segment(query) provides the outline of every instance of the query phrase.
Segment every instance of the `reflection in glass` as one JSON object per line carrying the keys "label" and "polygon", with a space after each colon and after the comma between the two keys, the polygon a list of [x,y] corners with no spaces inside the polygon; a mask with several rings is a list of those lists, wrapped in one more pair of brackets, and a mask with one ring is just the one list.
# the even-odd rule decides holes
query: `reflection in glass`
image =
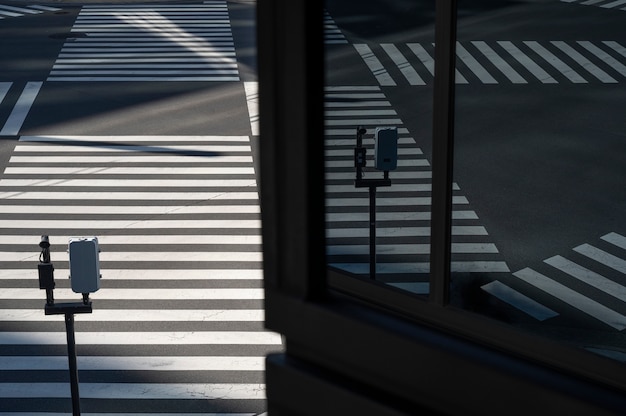
{"label": "reflection in glass", "polygon": [[[326,86],[325,93],[326,217],[328,265],[355,277],[389,284],[425,296],[428,292],[431,172],[429,158],[431,134],[434,39],[434,3],[418,4],[394,3],[366,0],[356,10],[344,1],[327,1],[325,20]],[[397,131],[397,167],[385,175],[384,168],[375,169],[375,133],[377,128]],[[366,164],[358,181],[355,165],[358,126],[363,127],[362,147],[366,153]],[[371,227],[372,201],[375,208],[375,227]],[[374,230],[376,238],[370,239]]]}
{"label": "reflection in glass", "polygon": [[451,304],[626,362],[626,343],[621,335],[626,328],[626,186],[624,171],[626,156],[626,121],[621,113],[626,91],[626,14],[586,2],[534,2],[459,4],[458,23],[455,140],[455,185],[466,209],[476,219],[472,232],[453,227]]}

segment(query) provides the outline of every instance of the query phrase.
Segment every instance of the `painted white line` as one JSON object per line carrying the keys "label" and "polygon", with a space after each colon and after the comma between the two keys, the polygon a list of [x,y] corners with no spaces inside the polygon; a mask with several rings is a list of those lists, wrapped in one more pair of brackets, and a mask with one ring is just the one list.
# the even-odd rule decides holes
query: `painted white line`
{"label": "painted white line", "polygon": [[[260,208],[258,204],[254,205],[200,205],[178,206],[152,204],[148,205],[138,206],[82,205],[0,205],[0,213],[29,214],[41,213],[42,214],[66,214],[70,215],[79,214],[101,214],[120,215],[143,214],[205,214],[228,213],[260,213]],[[0,242],[8,237],[0,235]]]}
{"label": "painted white line", "polygon": [[[429,221],[431,218],[431,212],[425,212],[409,211],[407,212],[402,211],[398,212],[377,212],[377,219],[381,221],[398,221],[402,220],[407,221]],[[349,212],[347,213],[327,213],[325,216],[327,222],[363,221],[369,221],[369,212]],[[453,219],[466,220],[471,220],[478,219],[477,214],[473,211],[453,211],[452,214]]]}
{"label": "painted white line", "polygon": [[[430,165],[427,159],[417,159],[401,159],[397,161],[398,167],[426,167],[430,166]],[[331,160],[329,161],[325,161],[326,168],[349,167],[354,167],[354,160]],[[354,135],[354,131],[350,130],[351,134],[350,135]],[[391,174],[392,179],[394,174]],[[371,172],[374,174],[376,172]]]}
{"label": "painted white line", "polygon": [[547,84],[557,83],[556,79],[552,77],[511,42],[509,41],[498,41],[497,43],[505,50],[524,67],[541,82]]}
{"label": "painted white line", "polygon": [[544,59],[548,63],[570,80],[571,82],[576,83],[586,83],[588,82],[570,67],[561,60],[554,55],[536,41],[524,41],[525,46],[526,45]]}
{"label": "painted white line", "polygon": [[76,163],[113,164],[124,165],[124,164],[148,162],[153,163],[173,163],[185,164],[208,163],[252,163],[252,156],[227,156],[217,155],[195,156],[184,156],[162,155],[158,156],[148,155],[137,155],[129,152],[116,155],[106,156],[87,155],[71,156],[12,156],[9,163],[27,163],[43,165],[56,164],[70,165]]}
{"label": "painted white line", "polygon": [[[97,308],[91,314],[76,314],[75,321],[94,322],[264,322],[264,313],[263,309],[195,310],[155,309],[147,310],[101,309]],[[8,322],[12,321],[27,322],[41,322],[51,320],[64,321],[64,315],[44,315],[42,309],[2,309],[0,316],[0,321]]]}
{"label": "painted white line", "polygon": [[326,101],[324,105],[327,108],[352,108],[375,107],[390,107],[391,103],[387,101],[360,101],[348,102],[336,101],[338,102],[332,101]]}
{"label": "painted white line", "polygon": [[[354,149],[328,149],[324,151],[326,156],[349,156],[354,154]],[[400,157],[410,155],[423,155],[422,149],[416,148],[407,148],[401,147],[397,150]]]}
{"label": "painted white line", "polygon": [[[188,61],[189,62],[193,61],[202,62],[204,58],[211,57],[217,57],[222,58],[235,56],[235,52],[208,52],[200,54],[196,52],[147,52],[140,55],[142,57],[156,58],[160,56],[165,57],[196,58]],[[75,58],[79,57],[86,58],[118,58],[123,61],[126,58],[136,58],[138,54],[130,52],[122,53],[101,53],[85,54],[87,53],[76,54],[66,51],[61,51],[58,58]],[[226,62],[231,62],[231,60],[223,59]]]}
{"label": "painted white line", "polygon": [[405,57],[394,44],[381,44],[381,46],[384,50],[394,62],[405,77],[410,85],[425,85],[424,81],[410,64]]}
{"label": "painted white line", "polygon": [[[354,137],[356,131],[352,128],[346,129],[334,129],[330,128],[332,129],[325,129],[324,132],[325,137],[332,136],[347,136]],[[404,128],[398,128],[398,132],[400,135],[404,135],[409,134],[409,133],[408,129]]]}
{"label": "painted white line", "polygon": [[[430,253],[430,244],[377,244],[377,255],[403,255],[412,254],[417,255]],[[452,243],[451,249],[453,253],[498,253],[496,246],[490,243]],[[364,244],[362,245],[326,245],[326,251],[327,255],[361,255],[369,253],[369,245]]]}
{"label": "painted white line", "polygon": [[430,55],[423,47],[423,46],[418,43],[408,43],[407,45],[411,51],[415,54],[425,67],[432,76],[434,76],[434,59]]}
{"label": "painted white line", "polygon": [[[389,197],[382,197],[377,200],[377,206],[396,206],[400,204],[407,205],[428,206],[432,204],[432,200],[431,197],[403,197],[399,198]],[[347,206],[369,206],[369,198],[327,198],[326,203],[326,207]],[[464,196],[453,196],[452,204],[469,204],[469,202]]]}
{"label": "painted white line", "polygon": [[31,107],[35,100],[43,83],[41,82],[28,82],[26,85],[13,110],[6,121],[4,126],[0,133],[0,135],[11,136],[18,135],[21,128],[29,112]]}
{"label": "painted white line", "polygon": [[625,4],[626,4],[626,0],[619,0],[605,4],[599,6],[605,8],[613,8],[621,6]]}
{"label": "painted white line", "polygon": [[[260,269],[212,269],[208,268],[198,269],[111,269],[107,268],[105,274],[105,280],[112,280],[137,281],[144,280],[259,280],[263,279],[263,271]],[[5,280],[21,280],[36,279],[37,270],[30,268],[28,269],[0,269],[0,279]],[[55,269],[56,275],[65,277],[69,276],[69,269]]]}
{"label": "painted white line", "polygon": [[580,45],[600,59],[612,68],[623,76],[626,76],[626,66],[601,49],[596,46],[592,43],[587,41],[577,41]]}
{"label": "painted white line", "polygon": [[380,85],[385,86],[395,86],[396,84],[389,74],[380,61],[375,55],[367,44],[352,44],[362,58],[370,70],[376,78]]}
{"label": "painted white line", "polygon": [[626,250],[626,237],[623,236],[614,232],[613,232],[601,237],[603,240],[623,249]]}
{"label": "painted white line", "polygon": [[19,17],[24,15],[20,13],[18,13],[8,11],[0,10],[0,15],[10,17]]}
{"label": "painted white line", "polygon": [[494,281],[480,287],[488,293],[509,304],[516,308],[540,321],[543,321],[559,315],[558,313],[498,281]]}
{"label": "painted white line", "polygon": [[199,76],[195,77],[191,76],[183,77],[170,76],[156,77],[83,77],[73,77],[51,77],[47,78],[47,81],[69,81],[76,82],[80,81],[85,82],[133,82],[140,81],[145,82],[160,81],[175,82],[198,81],[210,82],[217,81],[239,81],[239,77],[207,77]]}
{"label": "painted white line", "polygon": [[[324,138],[325,149],[330,149],[331,152],[336,150],[333,148],[340,146],[347,147],[355,145],[355,140],[347,138]],[[423,151],[419,148],[415,146],[416,144],[414,139],[409,137],[399,137],[397,142],[401,150],[409,148],[415,148],[417,152],[416,154],[423,154]],[[374,142],[373,138],[363,138],[363,145],[371,149],[374,149]],[[399,171],[401,172],[395,171],[392,174],[394,178],[401,177],[397,175],[404,175],[408,172]],[[367,174],[381,174],[383,172],[371,171]],[[345,154],[349,154],[349,150],[341,149]],[[337,172],[336,173],[344,174],[348,172]]]}
{"label": "painted white line", "polygon": [[487,70],[473,57],[461,43],[457,41],[456,50],[457,57],[462,60],[465,64],[480,80],[484,84],[498,84],[497,80],[491,76]]}
{"label": "painted white line", "polygon": [[626,57],[626,48],[617,42],[613,41],[604,41],[603,43],[611,48],[623,56]]}
{"label": "painted white line", "polygon": [[[90,332],[78,331],[76,335],[76,344],[81,345],[281,345],[281,335],[266,331],[261,332],[255,331],[200,331],[186,332],[182,331],[174,332],[165,331],[153,332]],[[63,332],[0,332],[0,345],[66,345],[66,335],[64,330]]]}
{"label": "painted white line", "polygon": [[[222,383],[190,384],[180,383],[174,384],[154,383],[81,383],[80,389],[81,398],[90,399],[109,399],[175,400],[180,399],[209,400],[265,400],[265,386],[261,384],[246,384],[242,383],[230,384]],[[68,383],[0,383],[0,397],[5,398],[70,398],[70,391]]]}
{"label": "painted white line", "polygon": [[524,84],[528,82],[516,71],[503,59],[498,55],[496,51],[491,48],[486,42],[482,41],[472,41],[472,43],[485,57],[491,61],[493,65],[501,71],[512,83],[517,84]]}
{"label": "painted white line", "polygon": [[0,229],[11,229],[16,228],[25,230],[30,229],[42,230],[51,229],[64,229],[68,230],[75,229],[99,230],[114,229],[174,229],[178,228],[185,229],[219,228],[230,229],[256,229],[261,228],[261,220],[104,220],[100,221],[92,220],[67,220],[0,220]]}
{"label": "painted white line", "polygon": [[[386,193],[401,192],[430,192],[432,187],[430,184],[399,184],[395,183],[387,187],[379,187],[377,190],[377,194],[383,198]],[[343,197],[358,196],[362,196],[365,188],[355,188],[354,185],[327,185],[324,190],[328,193],[341,193]],[[366,175],[369,178],[373,178],[373,176]]]}
{"label": "painted white line", "polygon": [[[451,271],[462,273],[494,273],[499,272],[506,273],[510,271],[505,262],[495,261],[479,261],[457,262],[452,261],[451,264]],[[429,263],[413,262],[415,263],[382,263],[378,262],[376,266],[377,273],[384,274],[399,274],[428,273],[430,269]],[[369,274],[369,263],[332,263],[328,265],[356,274],[366,275]]]}
{"label": "painted white line", "polygon": [[[231,289],[227,288],[209,289],[174,289],[170,288],[164,289],[112,289],[104,288],[93,294],[91,298],[99,300],[135,300],[139,299],[148,300],[260,300],[264,299],[264,289]],[[0,299],[7,300],[11,299],[14,300],[41,299],[41,290],[37,288],[4,288],[0,293]],[[55,299],[64,300],[69,300],[76,299],[77,295],[67,288],[57,288],[55,291]]]}
{"label": "painted white line", "polygon": [[544,260],[544,262],[591,286],[612,296],[626,303],[626,287],[623,286],[597,273],[583,267],[567,259],[560,256],[557,256]]}
{"label": "painted white line", "polygon": [[101,135],[42,135],[38,136],[21,136],[19,142],[51,142],[55,143],[62,142],[79,142],[94,143],[98,144],[111,142],[115,143],[152,142],[169,142],[173,143],[186,142],[209,142],[213,141],[222,142],[248,142],[250,137],[241,135],[227,136],[216,135],[210,136],[186,135],[172,135],[168,136],[152,135],[123,135],[119,136]]}
{"label": "painted white line", "polygon": [[257,137],[260,133],[259,126],[259,103],[258,86],[258,82],[244,82],[244,88],[245,92],[252,135]]}
{"label": "painted white line", "polygon": [[[111,246],[123,244],[128,245],[153,245],[158,244],[170,246],[171,245],[260,245],[262,241],[261,235],[154,235],[112,235],[107,232],[106,234],[98,237],[100,248],[106,251],[107,246]],[[0,244],[13,245],[32,245],[39,236],[34,234],[30,236],[26,235],[0,235]],[[57,247],[62,246],[64,247],[72,236],[68,236],[51,235],[50,240],[51,244]]]}
{"label": "painted white line", "polygon": [[[83,371],[264,371],[264,357],[232,356],[222,356],[218,357],[208,356],[171,356],[167,357],[151,356],[79,356],[77,360],[78,367]],[[0,356],[0,368],[7,371],[24,371],[29,370],[44,371],[67,370],[67,357],[59,356]]]}
{"label": "painted white line", "polygon": [[42,11],[36,10],[30,9],[32,8],[17,7],[5,5],[0,5],[0,9],[1,9],[18,12],[20,13],[33,14],[37,14],[42,13]]}
{"label": "painted white line", "polygon": [[[42,412],[0,412],[0,416],[68,416],[68,413]],[[125,412],[123,416],[198,416],[198,413],[131,413]],[[203,413],[202,416],[268,416],[266,412],[262,414],[252,413]],[[119,416],[119,413],[91,413],[81,412],[81,415],[86,416]]]}
{"label": "painted white line", "polygon": [[214,175],[254,175],[254,167],[145,167],[138,166],[134,167],[100,166],[102,167],[78,167],[64,166],[42,167],[31,166],[27,167],[8,166],[4,171],[4,176],[13,175],[60,175],[126,175],[165,175],[169,176]]}
{"label": "painted white line", "polygon": [[0,82],[0,103],[2,103],[2,102],[6,96],[6,95],[10,89],[13,83],[11,82]]}
{"label": "painted white line", "polygon": [[165,57],[161,58],[157,57],[147,57],[143,55],[134,54],[133,57],[113,58],[108,58],[100,56],[87,58],[78,54],[77,57],[71,57],[57,59],[54,65],[87,64],[89,68],[93,68],[97,63],[98,67],[102,64],[127,64],[125,66],[137,64],[152,64],[148,67],[153,67],[157,64],[195,64],[214,68],[236,66],[236,62],[231,59],[225,59],[219,55],[213,56],[206,56],[184,57]]}
{"label": "painted white line", "polygon": [[590,61],[569,45],[562,41],[552,41],[551,43],[565,53],[587,71],[599,80],[604,83],[616,83],[619,82],[604,71],[595,65]]}
{"label": "painted white line", "polygon": [[[325,111],[325,117],[349,117],[372,116],[397,116],[397,112],[392,109],[378,109],[374,110],[337,110]],[[373,142],[373,139],[369,140]]]}
{"label": "painted white line", "polygon": [[566,303],[571,306],[620,331],[626,328],[626,316],[619,313],[555,281],[529,268],[513,273],[513,275],[533,286]]}
{"label": "painted white line", "polygon": [[0,199],[15,200],[29,199],[38,200],[69,200],[73,201],[92,200],[148,200],[152,201],[157,200],[169,201],[174,200],[199,201],[216,200],[258,200],[258,193],[254,192],[153,192],[87,192],[77,192],[8,192],[0,193]]}
{"label": "painted white line", "polygon": [[[455,72],[455,76],[454,80],[455,84],[469,84],[469,81],[460,73],[458,69],[456,69]],[[424,50],[423,52],[427,55],[429,54]],[[435,44],[433,41],[433,46],[434,48]],[[434,76],[434,72],[433,71],[433,77]],[[433,60],[433,64],[434,65],[434,61]],[[433,67],[433,70],[434,71],[434,66]]]}
{"label": "painted white line", "polygon": [[92,153],[105,152],[128,152],[171,153],[190,153],[192,156],[194,152],[202,153],[207,152],[250,152],[252,148],[248,145],[237,144],[229,145],[197,145],[179,146],[157,145],[140,146],[134,145],[128,145],[98,144],[92,143],[88,145],[74,145],[70,144],[54,145],[45,145],[41,144],[33,145],[17,145],[14,152],[45,152],[49,153],[62,152],[88,152]]}
{"label": "painted white line", "polygon": [[588,244],[584,244],[573,249],[573,250],[590,258],[625,275],[626,273],[626,260],[620,258],[597,248],[592,246]]}
{"label": "painted white line", "polygon": [[49,188],[62,187],[75,187],[83,189],[92,189],[100,187],[125,188],[126,187],[156,188],[164,188],[168,187],[177,188],[187,187],[208,188],[235,187],[255,187],[257,182],[253,179],[208,179],[204,180],[200,179],[127,179],[123,180],[107,179],[2,179],[0,182],[0,187],[4,188],[11,187],[45,187]]}
{"label": "painted white line", "polygon": [[[430,227],[385,227],[379,226],[377,229],[377,235],[380,237],[396,237],[419,236],[430,236]],[[369,237],[369,228],[333,228],[326,230],[326,238],[359,237]],[[463,235],[467,236],[472,235],[488,235],[486,229],[481,226],[452,226],[452,235]]]}
{"label": "painted white line", "polygon": [[[261,262],[263,258],[261,252],[238,251],[234,250],[226,251],[205,251],[189,252],[167,251],[156,250],[158,251],[105,251],[101,252],[99,258],[101,262],[130,262],[134,261],[141,262],[168,262],[172,261],[189,262],[236,262],[240,263],[251,262]],[[39,253],[11,252],[4,252],[0,251],[0,261],[7,262],[32,261],[39,257]],[[55,261],[69,261],[67,252],[64,251],[56,254]]]}
{"label": "painted white line", "polygon": [[195,70],[181,70],[183,69],[169,70],[154,69],[144,70],[131,69],[113,70],[103,70],[97,67],[95,69],[81,70],[53,70],[49,73],[51,77],[73,76],[153,76],[204,76],[235,75],[239,72],[237,70],[219,69]]}
{"label": "painted white line", "polygon": [[354,125],[355,126],[361,125],[366,126],[377,126],[402,125],[402,120],[398,118],[376,118],[374,119],[344,119],[340,120],[326,119],[325,122],[325,126],[344,126],[348,125],[350,126]]}
{"label": "painted white line", "polygon": [[[378,93],[356,92],[348,92],[336,92],[326,93],[325,96],[326,100],[339,99],[361,99],[368,100],[377,99],[381,99],[380,103],[387,103],[385,93]],[[363,91],[369,91],[368,89]],[[378,89],[374,91],[379,91]]]}
{"label": "painted white line", "polygon": [[324,86],[324,92],[338,92],[355,91],[359,92],[368,91],[379,91],[381,90],[379,86]]}

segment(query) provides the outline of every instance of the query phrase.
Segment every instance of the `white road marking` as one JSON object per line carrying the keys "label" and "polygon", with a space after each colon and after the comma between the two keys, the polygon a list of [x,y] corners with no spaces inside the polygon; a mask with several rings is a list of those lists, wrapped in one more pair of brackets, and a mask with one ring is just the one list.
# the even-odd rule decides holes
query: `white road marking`
{"label": "white road marking", "polygon": [[42,85],[42,82],[28,82],[26,85],[13,110],[6,121],[4,127],[0,132],[0,136],[11,136],[18,135],[21,128],[37,96]]}

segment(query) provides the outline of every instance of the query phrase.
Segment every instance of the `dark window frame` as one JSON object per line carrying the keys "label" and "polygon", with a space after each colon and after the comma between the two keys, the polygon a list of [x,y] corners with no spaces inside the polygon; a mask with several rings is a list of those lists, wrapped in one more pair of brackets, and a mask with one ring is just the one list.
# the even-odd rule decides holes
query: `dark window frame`
{"label": "dark window frame", "polygon": [[[534,411],[562,414],[611,414],[626,407],[626,375],[614,361],[552,342],[449,306],[452,158],[454,139],[454,67],[456,35],[456,0],[437,0],[435,87],[434,91],[431,292],[427,301],[383,285],[346,276],[326,267],[324,233],[323,98],[324,52],[322,46],[323,3],[301,0],[257,0],[259,62],[261,189],[267,327],[286,336],[286,355],[269,357],[267,374],[270,408],[288,409],[296,403],[280,390],[289,386],[288,369],[313,366],[333,380],[356,380],[364,391],[374,390],[406,410],[415,405],[445,413],[460,413],[468,409],[477,414],[500,412],[523,414]],[[443,391],[457,395],[454,403],[435,393]],[[483,399],[488,387],[491,400]]]}

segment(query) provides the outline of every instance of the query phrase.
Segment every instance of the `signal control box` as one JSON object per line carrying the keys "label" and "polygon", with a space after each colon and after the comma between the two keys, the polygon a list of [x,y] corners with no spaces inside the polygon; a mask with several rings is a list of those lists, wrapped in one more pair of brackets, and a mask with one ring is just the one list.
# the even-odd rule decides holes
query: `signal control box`
{"label": "signal control box", "polygon": [[71,287],[73,292],[85,294],[95,292],[100,289],[100,284],[99,247],[97,237],[73,237],[69,239],[68,249],[69,251],[69,263]]}
{"label": "signal control box", "polygon": [[398,131],[396,127],[378,127],[375,131],[375,169],[382,171],[388,171],[397,169],[398,149]]}

